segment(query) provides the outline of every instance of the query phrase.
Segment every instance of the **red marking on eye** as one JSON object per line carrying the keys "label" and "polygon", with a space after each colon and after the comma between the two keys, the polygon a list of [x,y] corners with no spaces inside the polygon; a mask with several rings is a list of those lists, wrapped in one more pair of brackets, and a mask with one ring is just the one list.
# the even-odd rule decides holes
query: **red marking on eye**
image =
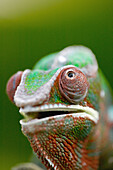
{"label": "red marking on eye", "polygon": [[89,84],[85,75],[76,67],[71,67],[69,68],[63,69],[60,74],[59,77],[59,89],[61,93],[69,102],[73,103],[77,103],[84,99],[86,97],[89,86]]}
{"label": "red marking on eye", "polygon": [[24,72],[20,71],[18,72],[12,76],[9,80],[7,84],[6,91],[8,96],[10,100],[14,103],[14,98],[15,92],[17,88],[20,83],[22,74]]}

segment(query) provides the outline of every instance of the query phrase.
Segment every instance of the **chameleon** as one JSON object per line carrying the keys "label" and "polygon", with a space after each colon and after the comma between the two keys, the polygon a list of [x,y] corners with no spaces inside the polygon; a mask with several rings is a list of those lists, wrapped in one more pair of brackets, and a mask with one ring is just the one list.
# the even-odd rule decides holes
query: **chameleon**
{"label": "chameleon", "polygon": [[23,134],[27,137],[33,150],[34,154],[36,157],[35,166],[28,166],[29,164],[24,165],[24,169],[38,169],[38,160],[41,160],[42,164],[44,165],[42,169],[55,170],[82,170],[113,169],[113,122],[112,93],[111,88],[98,65],[95,55],[89,48],[81,45],[69,46],[58,52],[50,54],[44,57],[36,63],[32,70],[27,69],[24,71],[19,71],[10,78],[7,84],[6,90],[9,98],[19,109],[20,114],[22,114],[24,118],[20,122]]}

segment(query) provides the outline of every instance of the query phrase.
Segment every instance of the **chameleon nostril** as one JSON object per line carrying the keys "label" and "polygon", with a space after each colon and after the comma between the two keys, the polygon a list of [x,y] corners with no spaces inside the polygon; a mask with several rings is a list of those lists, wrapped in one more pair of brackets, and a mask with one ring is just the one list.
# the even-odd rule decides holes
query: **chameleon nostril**
{"label": "chameleon nostril", "polygon": [[14,95],[17,88],[20,83],[22,74],[24,72],[20,71],[18,72],[12,76],[9,80],[7,84],[6,91],[8,96],[10,100],[14,103]]}

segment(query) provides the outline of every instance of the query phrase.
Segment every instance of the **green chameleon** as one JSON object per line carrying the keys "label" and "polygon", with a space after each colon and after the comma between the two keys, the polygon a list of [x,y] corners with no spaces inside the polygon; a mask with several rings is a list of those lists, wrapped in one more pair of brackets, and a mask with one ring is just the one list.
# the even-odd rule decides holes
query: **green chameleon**
{"label": "green chameleon", "polygon": [[16,106],[20,108],[19,112],[23,115],[24,119],[20,121],[23,133],[28,139],[37,158],[36,164],[30,163],[18,166],[13,169],[39,170],[38,160],[39,158],[44,166],[42,169],[55,170],[93,170],[100,169],[104,170],[113,169],[113,119],[112,98],[109,84],[107,82],[98,66],[95,56],[90,49],[83,46],[70,46],[59,52],[51,54],[43,58],[34,66],[33,70],[26,69],[28,70],[18,72],[10,78],[7,84],[7,93],[10,99]]}

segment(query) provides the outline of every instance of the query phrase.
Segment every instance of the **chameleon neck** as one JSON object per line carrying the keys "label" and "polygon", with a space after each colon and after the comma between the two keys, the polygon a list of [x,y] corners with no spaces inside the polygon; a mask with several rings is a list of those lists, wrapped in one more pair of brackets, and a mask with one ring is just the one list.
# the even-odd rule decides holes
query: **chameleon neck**
{"label": "chameleon neck", "polygon": [[[37,129],[36,125],[32,126],[32,130],[35,130],[35,133],[30,133],[28,128],[23,126],[22,130],[23,132],[27,137],[30,142],[33,149],[38,158],[41,159],[42,163],[46,166],[47,169],[61,169],[59,170],[66,169],[88,169],[93,168],[91,169],[96,169],[98,168],[99,160],[99,156],[100,136],[99,131],[97,126],[94,126],[93,122],[88,122],[86,126],[86,120],[82,120],[84,121],[83,125],[80,121],[78,125],[78,120],[76,120],[74,125],[74,129],[71,127],[73,127],[71,122],[70,121],[70,125],[66,126],[65,127],[66,130],[64,131],[63,123],[62,122],[58,128],[55,124],[50,130],[50,126],[47,130],[43,123],[43,128],[42,126],[38,126],[38,131],[35,129]],[[86,127],[87,125],[87,129],[86,131]],[[57,126],[59,123],[58,121]]]}

